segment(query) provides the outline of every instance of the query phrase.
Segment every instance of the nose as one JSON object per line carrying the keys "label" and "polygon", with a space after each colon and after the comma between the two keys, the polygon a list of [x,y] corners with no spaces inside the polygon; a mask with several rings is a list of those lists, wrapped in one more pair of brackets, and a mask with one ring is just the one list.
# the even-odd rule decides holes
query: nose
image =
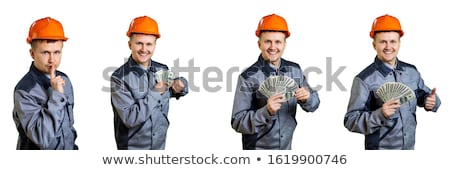
{"label": "nose", "polygon": [[276,48],[275,46],[274,43],[270,43],[269,48],[271,50],[277,49]]}
{"label": "nose", "polygon": [[145,45],[143,43],[140,48],[141,51],[145,51]]}
{"label": "nose", "polygon": [[387,42],[386,45],[385,49],[386,47],[386,49],[390,49],[392,45],[392,43],[391,42]]}
{"label": "nose", "polygon": [[53,63],[55,60],[55,54],[51,53],[49,53],[48,63],[49,61],[49,63]]}

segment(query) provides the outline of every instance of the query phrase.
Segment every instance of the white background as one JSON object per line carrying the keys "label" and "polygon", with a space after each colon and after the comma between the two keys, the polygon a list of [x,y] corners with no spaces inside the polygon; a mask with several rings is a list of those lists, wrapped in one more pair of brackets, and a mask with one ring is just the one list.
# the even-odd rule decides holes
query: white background
{"label": "white background", "polygon": [[[425,3],[387,0],[371,1],[344,0],[290,1],[246,0],[209,1],[203,0],[173,1],[133,0],[116,2],[104,1],[21,1],[1,1],[0,6],[0,48],[2,60],[0,97],[1,167],[52,169],[61,168],[72,169],[86,167],[100,169],[153,168],[149,166],[102,165],[101,156],[140,156],[144,154],[169,154],[173,156],[206,155],[213,153],[219,156],[261,156],[263,161],[242,167],[251,168],[280,168],[282,165],[266,166],[268,154],[348,154],[348,164],[339,166],[323,165],[315,166],[283,165],[283,168],[338,169],[412,167],[448,167],[445,161],[449,143],[448,130],[449,111],[447,106],[449,90],[447,76],[448,44],[450,27],[448,23],[449,12],[445,2],[432,0]],[[287,40],[288,44],[283,57],[300,64],[303,68],[316,67],[321,69],[322,74],[310,73],[309,84],[324,86],[319,92],[321,103],[319,109],[311,114],[299,110],[297,114],[298,125],[294,135],[292,151],[241,151],[241,134],[235,132],[230,125],[234,93],[238,72],[227,78],[227,70],[238,67],[240,72],[256,61],[260,52],[257,46],[257,38],[254,33],[261,17],[274,13],[283,16],[288,22],[291,35]],[[429,88],[435,87],[443,103],[437,113],[429,113],[420,108],[417,112],[418,121],[415,151],[364,151],[364,135],[349,132],[343,125],[353,77],[373,61],[376,54],[372,47],[369,32],[374,18],[385,14],[390,14],[400,19],[405,34],[403,38],[399,58],[417,66]],[[132,19],[144,15],[150,16],[158,22],[161,35],[153,59],[172,67],[178,58],[181,67],[187,67],[189,60],[194,60],[194,66],[201,69],[191,77],[194,85],[200,88],[199,92],[191,91],[185,98],[171,100],[169,115],[170,124],[165,151],[116,151],[113,126],[113,114],[110,102],[110,93],[101,89],[109,87],[109,80],[104,77],[104,71],[112,67],[119,67],[130,54],[127,44],[126,32]],[[25,41],[31,22],[49,15],[61,22],[69,39],[64,46],[62,62],[58,70],[65,72],[72,79],[75,95],[75,127],[79,135],[76,143],[80,146],[80,151],[15,151],[18,132],[12,119],[13,99],[13,90],[16,84],[28,70],[32,60],[28,51],[30,47]],[[344,84],[345,92],[333,84],[330,90],[325,89],[327,80],[327,69],[334,73],[341,65],[346,69],[337,77]],[[221,68],[222,81],[204,84],[205,77],[217,77],[216,73],[205,75],[204,70],[213,67]],[[241,166],[173,166],[168,168],[232,168]],[[221,86],[218,92],[207,92],[205,86]],[[332,58],[332,68],[326,67],[326,57]],[[187,72],[179,75],[189,78]]]}

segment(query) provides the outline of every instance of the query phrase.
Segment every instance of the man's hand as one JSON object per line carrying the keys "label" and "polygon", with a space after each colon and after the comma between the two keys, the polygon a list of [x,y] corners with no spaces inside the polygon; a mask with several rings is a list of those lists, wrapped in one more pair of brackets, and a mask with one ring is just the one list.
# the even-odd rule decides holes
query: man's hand
{"label": "man's hand", "polygon": [[177,79],[175,80],[174,80],[171,87],[174,93],[178,93],[182,92],[185,86],[182,80],[178,79]]}
{"label": "man's hand", "polygon": [[425,100],[425,109],[428,110],[432,110],[434,107],[436,103],[436,88],[433,88],[430,94]]}
{"label": "man's hand", "polygon": [[307,101],[308,100],[310,96],[310,92],[308,88],[307,87],[303,87],[298,89],[295,91],[294,97],[299,101],[303,103]]}
{"label": "man's hand", "polygon": [[168,89],[168,84],[164,82],[158,82],[154,85],[154,89],[162,94]]}
{"label": "man's hand", "polygon": [[64,89],[65,81],[61,76],[56,76],[56,67],[54,66],[52,66],[50,70],[50,79],[51,87],[54,88],[52,89],[61,93],[64,93]]}
{"label": "man's hand", "polygon": [[383,115],[386,119],[390,118],[393,114],[395,114],[396,111],[399,107],[400,109],[400,100],[397,99],[397,100],[390,101],[385,103],[382,105],[382,109],[381,110]]}
{"label": "man's hand", "polygon": [[272,115],[272,116],[276,114],[276,110],[277,112],[281,107],[282,103],[286,101],[284,95],[285,94],[278,94],[271,97],[267,100],[267,109],[270,115]]}

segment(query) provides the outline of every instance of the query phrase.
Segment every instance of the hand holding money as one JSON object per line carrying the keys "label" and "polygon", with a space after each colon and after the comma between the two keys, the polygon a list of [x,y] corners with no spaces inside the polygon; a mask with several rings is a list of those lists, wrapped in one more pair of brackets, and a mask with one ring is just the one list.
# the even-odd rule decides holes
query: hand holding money
{"label": "hand holding money", "polygon": [[158,83],[159,82],[163,82],[168,84],[168,86],[172,86],[172,85],[174,78],[174,73],[168,70],[160,70],[155,73],[155,77]]}
{"label": "hand holding money", "polygon": [[[168,70],[160,70],[155,73],[155,76],[157,83],[156,83],[154,88],[162,94],[163,93],[170,87],[172,87],[174,90],[177,89],[179,89],[181,85],[177,81],[177,85],[174,85],[173,84],[174,77],[174,73]],[[174,86],[177,87],[174,89]],[[183,87],[184,89],[184,84]]]}
{"label": "hand holding money", "polygon": [[280,93],[268,98],[266,107],[270,115],[272,115],[272,116],[276,114],[276,110],[277,112],[281,107],[282,104],[286,101],[285,96],[283,93]]}
{"label": "hand holding money", "polygon": [[168,89],[168,87],[167,83],[162,82],[158,82],[154,85],[154,89],[162,94]]}
{"label": "hand holding money", "polygon": [[400,101],[398,98],[397,100],[393,100],[385,103],[382,105],[381,111],[383,115],[386,119],[390,118],[393,114],[395,114],[397,109],[400,108]]}

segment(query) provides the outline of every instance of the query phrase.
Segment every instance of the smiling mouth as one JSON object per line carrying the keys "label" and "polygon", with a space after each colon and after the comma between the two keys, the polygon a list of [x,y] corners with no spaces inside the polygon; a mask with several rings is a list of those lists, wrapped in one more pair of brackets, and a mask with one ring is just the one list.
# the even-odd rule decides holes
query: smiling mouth
{"label": "smiling mouth", "polygon": [[394,50],[384,50],[383,53],[388,54],[393,54],[394,52]]}
{"label": "smiling mouth", "polygon": [[146,57],[150,54],[146,53],[138,53],[138,56],[141,57]]}
{"label": "smiling mouth", "polygon": [[268,51],[267,53],[270,55],[275,55],[279,52],[277,51]]}

